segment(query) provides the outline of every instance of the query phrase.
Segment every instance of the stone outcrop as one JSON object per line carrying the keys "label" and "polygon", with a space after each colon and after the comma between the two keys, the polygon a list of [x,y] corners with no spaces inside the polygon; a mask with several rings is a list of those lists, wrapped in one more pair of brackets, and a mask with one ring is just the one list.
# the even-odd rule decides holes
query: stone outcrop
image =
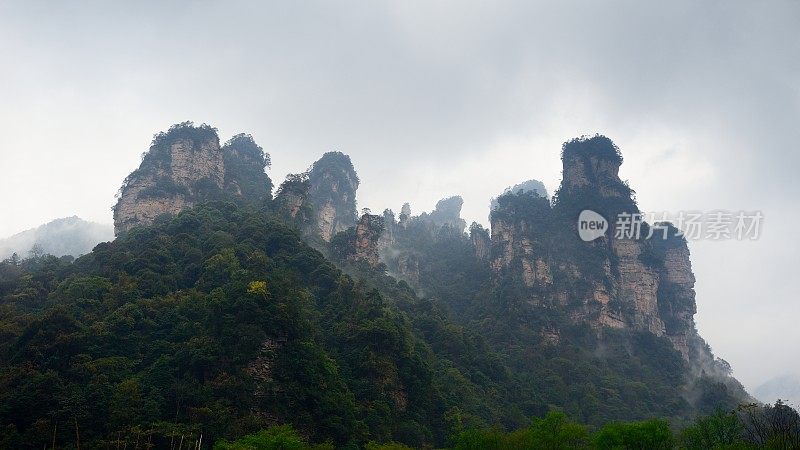
{"label": "stone outcrop", "polygon": [[493,270],[497,272],[510,266],[515,257],[515,253],[514,245],[517,235],[514,231],[513,227],[508,224],[503,220],[496,220],[492,222],[491,231],[491,248],[494,253],[491,265]]}
{"label": "stone outcrop", "polygon": [[552,283],[552,274],[546,246],[547,241],[551,238],[546,220],[552,214],[548,200],[532,192],[509,192],[497,198],[497,204],[491,215],[491,268],[496,275],[501,277],[510,276],[521,280],[524,285],[529,288],[536,287],[539,292],[537,303]]}
{"label": "stone outcrop", "polygon": [[690,259],[690,254],[686,240],[678,234],[678,230],[672,227],[668,229],[667,239],[657,239],[654,243],[656,253],[660,256],[663,262],[660,272],[660,282],[658,292],[658,302],[660,317],[664,320],[666,334],[685,358],[689,358],[692,341],[701,339],[697,334],[694,319],[696,311],[696,303],[694,286],[695,280]]}
{"label": "stone outcrop", "polygon": [[395,268],[395,272],[399,278],[408,282],[411,286],[415,286],[419,285],[420,279],[420,275],[419,258],[417,254],[412,252],[400,252],[395,259],[396,263]]}
{"label": "stone outcrop", "polygon": [[237,135],[222,148],[215,128],[205,125],[195,127],[190,121],[172,126],[168,131],[156,135],[139,168],[128,176],[121,187],[118,201],[114,208],[114,226],[116,235],[129,231],[132,227],[150,225],[157,217],[165,214],[174,215],[185,209],[206,201],[232,196],[247,201],[261,201],[271,197],[271,182],[264,171],[269,159],[248,135]]}
{"label": "stone outcrop", "polygon": [[[147,225],[163,214],[173,215],[203,202],[220,199],[268,203],[272,209],[297,225],[312,243],[345,243],[342,260],[362,261],[376,268],[384,266],[392,274],[418,288],[422,271],[431,270],[431,248],[443,242],[447,252],[459,251],[476,259],[468,263],[485,269],[487,279],[493,275],[495,283],[510,281],[528,304],[567,309],[567,317],[595,326],[646,331],[658,336],[666,336],[687,360],[700,340],[693,319],[696,310],[694,282],[688,246],[675,228],[668,226],[666,239],[617,238],[610,233],[591,242],[582,242],[577,235],[576,219],[582,209],[591,209],[605,217],[613,226],[617,213],[639,213],[630,188],[618,177],[622,158],[616,146],[605,137],[581,138],[565,143],[562,154],[563,180],[551,203],[541,183],[532,180],[509,189],[491,203],[491,233],[474,222],[467,237],[463,234],[466,223],[460,216],[463,200],[459,195],[440,200],[433,211],[412,217],[410,205],[404,204],[398,219],[390,209],[379,215],[365,214],[357,221],[356,196],[359,180],[349,157],[336,151],[324,154],[306,173],[288,176],[272,201],[271,182],[263,170],[269,165],[269,156],[247,135],[237,135],[221,147],[215,128],[182,123],[156,135],[139,168],[125,179],[114,211],[115,233],[119,235],[137,226]],[[453,242],[462,242],[466,247],[447,247]],[[548,341],[559,330],[548,330]]]}
{"label": "stone outcrop", "polygon": [[190,200],[186,196],[178,194],[156,197],[138,197],[137,193],[141,193],[150,183],[133,184],[129,197],[123,197],[118,201],[114,216],[115,235],[119,235],[136,226],[150,225],[159,215],[176,215],[181,211],[195,205],[194,201]]}
{"label": "stone outcrop", "polygon": [[168,132],[156,135],[149,151],[144,157],[139,168],[128,176],[120,191],[119,199],[114,209],[115,235],[125,232],[136,226],[147,225],[153,222],[155,218],[163,214],[176,214],[185,209],[194,205],[200,200],[199,191],[210,188],[222,189],[225,175],[223,157],[216,131],[209,127],[194,128],[190,123],[172,127]]}
{"label": "stone outcrop", "polygon": [[270,156],[259,146],[255,142],[251,136],[246,134],[238,134],[225,143],[222,149],[224,160],[225,172],[224,187],[226,192],[236,197],[244,198],[256,202],[261,202],[271,198],[272,182],[265,174],[265,169],[271,165]]}
{"label": "stone outcrop", "polygon": [[629,312],[629,323],[634,329],[647,330],[654,334],[659,336],[664,333],[664,325],[658,314],[658,305],[657,294],[659,283],[659,277],[655,270],[643,263],[641,259],[642,248],[645,244],[640,241],[629,239],[612,239],[610,244],[617,261],[617,273],[613,280],[616,287],[614,294]]}
{"label": "stone outcrop", "polygon": [[399,224],[404,227],[407,226],[409,221],[411,217],[412,212],[410,204],[406,202],[402,205],[401,212],[399,218]]}
{"label": "stone outcrop", "polygon": [[[526,192],[507,192],[499,197],[491,213],[491,257],[489,262],[497,281],[515,279],[530,292],[530,302],[569,309],[569,316],[580,322],[588,322],[597,328],[606,327],[646,331],[658,336],[666,336],[687,360],[690,356],[690,344],[698,339],[694,324],[695,304],[694,281],[686,243],[672,226],[668,239],[636,237],[627,239],[617,238],[612,230],[597,240],[585,243],[577,237],[577,217],[582,209],[591,209],[603,215],[613,227],[618,213],[639,214],[631,189],[618,176],[622,158],[614,144],[603,136],[573,140],[565,144],[562,155],[563,179],[552,206],[547,200]],[[482,243],[473,239],[476,255],[483,252]]]}
{"label": "stone outcrop", "polygon": [[197,143],[190,139],[178,139],[170,144],[170,175],[173,182],[176,186],[184,186],[191,189],[201,180],[206,180],[218,188],[222,187],[224,179],[224,169],[223,156],[218,139],[211,138]]}
{"label": "stone outcrop", "polygon": [[278,188],[273,204],[274,210],[288,221],[301,226],[306,225],[310,220],[310,205],[308,201],[308,194],[310,186],[307,173],[301,174],[289,174],[283,183]]}
{"label": "stone outcrop", "polygon": [[359,183],[358,177],[348,156],[339,152],[328,152],[319,160],[314,163],[308,174],[309,185],[308,200],[312,210],[313,217],[310,230],[324,241],[329,242],[334,235],[356,224],[357,215],[356,206],[356,193]]}
{"label": "stone outcrop", "polygon": [[355,228],[355,234],[354,251],[350,258],[363,261],[376,268],[381,262],[379,253],[379,249],[381,242],[381,237],[385,232],[384,219],[382,216],[367,214],[363,214]]}
{"label": "stone outcrop", "polygon": [[314,246],[318,246],[330,242],[335,235],[356,225],[357,218],[356,203],[356,193],[359,183],[358,177],[348,156],[338,152],[328,152],[311,166],[310,170],[300,174],[290,174],[278,189],[273,205],[275,210],[284,218],[298,227]]}
{"label": "stone outcrop", "polygon": [[[312,229],[324,239],[335,234],[327,247],[333,257],[355,273],[385,273],[408,285],[439,310],[485,325],[490,332],[534,342],[538,348],[576,344],[576,335],[598,343],[592,350],[602,354],[621,342],[630,352],[631,359],[663,358],[669,370],[685,370],[687,397],[700,398],[701,389],[690,380],[718,379],[728,390],[745,399],[744,389],[730,375],[729,365],[717,359],[695,329],[695,282],[686,242],[674,228],[661,223],[656,229],[668,228],[667,239],[660,239],[657,233],[648,239],[648,224],[641,224],[641,236],[617,237],[614,228],[619,213],[632,218],[640,213],[629,186],[618,177],[622,157],[610,139],[599,136],[569,141],[562,150],[563,181],[551,200],[531,182],[510,188],[491,202],[490,232],[474,222],[464,234],[465,221],[459,216],[464,202],[459,196],[439,200],[434,211],[412,217],[410,204],[404,204],[398,217],[388,209],[381,216],[367,214],[345,231],[335,231],[340,217],[352,210],[335,207],[343,202],[324,195],[317,201]],[[610,229],[584,241],[578,233],[578,218],[589,216],[594,220],[606,218]],[[334,179],[332,175],[321,175],[328,193],[355,186],[346,175]],[[302,210],[299,203],[286,201],[292,211]],[[676,352],[672,355],[663,354],[671,344]],[[594,214],[582,215],[583,210],[592,210]],[[686,363],[680,366],[678,353]]]}
{"label": "stone outcrop", "polygon": [[489,259],[491,252],[491,238],[488,231],[484,227],[474,221],[470,227],[470,240],[474,249],[476,258],[481,261],[486,261]]}
{"label": "stone outcrop", "polygon": [[[612,226],[619,213],[638,214],[639,210],[626,183],[618,177],[622,158],[614,143],[603,137],[576,139],[565,144],[562,156],[564,178],[552,202],[537,189],[510,189],[494,200],[490,216],[491,233],[476,223],[470,226],[468,238],[464,236],[465,221],[460,217],[463,200],[457,196],[439,200],[434,211],[411,217],[410,205],[404,204],[398,219],[390,209],[380,215],[364,214],[357,224],[351,220],[355,213],[355,192],[358,182],[349,159],[340,154],[328,154],[315,164],[307,178],[308,196],[279,193],[275,203],[284,203],[293,216],[305,204],[314,205],[309,227],[325,241],[351,227],[345,235],[348,260],[365,262],[375,268],[384,264],[389,273],[418,288],[422,271],[429,270],[429,251],[442,239],[468,239],[477,265],[485,265],[497,284],[511,282],[515,292],[523,292],[522,301],[535,306],[564,309],[567,317],[600,330],[604,327],[642,331],[669,338],[684,358],[690,359],[692,344],[700,341],[694,326],[695,303],[694,282],[687,245],[672,226],[668,239],[617,238],[611,230],[596,240],[585,242],[578,238],[577,217],[582,209],[591,209],[606,218]],[[543,335],[543,340],[557,342],[558,330],[548,329]]]}
{"label": "stone outcrop", "polygon": [[[334,253],[340,256],[345,253],[350,260],[363,261],[374,267],[384,265],[390,274],[414,287],[419,287],[421,265],[425,264],[425,254],[428,248],[419,248],[422,242],[427,242],[426,247],[433,245],[440,239],[451,237],[464,238],[465,221],[459,216],[463,200],[459,197],[450,197],[439,201],[434,211],[411,217],[411,207],[407,202],[402,206],[399,220],[390,209],[385,210],[381,216],[364,214],[357,225],[346,232],[337,234],[332,243],[335,248]],[[475,223],[470,231],[476,242],[481,241],[482,259],[488,259],[490,248],[490,238],[487,231]],[[351,249],[340,248],[342,241],[348,241]]]}
{"label": "stone outcrop", "polygon": [[594,190],[603,197],[625,197],[629,195],[619,177],[619,168],[622,162],[622,158],[617,147],[607,138],[600,135],[589,139],[585,138],[579,138],[566,143],[562,151],[563,173],[561,192],[571,193],[587,188]]}

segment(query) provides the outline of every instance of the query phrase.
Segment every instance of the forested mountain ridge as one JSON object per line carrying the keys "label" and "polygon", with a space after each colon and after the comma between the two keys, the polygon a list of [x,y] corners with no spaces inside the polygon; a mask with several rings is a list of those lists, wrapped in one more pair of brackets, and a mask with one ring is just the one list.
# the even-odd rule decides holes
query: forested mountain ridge
{"label": "forested mountain ridge", "polygon": [[72,446],[79,431],[84,448],[102,448],[121,439],[132,445],[172,446],[178,437],[194,442],[233,439],[274,425],[291,424],[311,441],[347,446],[396,441],[417,447],[446,445],[463,430],[496,424],[514,430],[555,408],[582,422],[597,426],[608,421],[663,417],[678,425],[718,407],[731,408],[749,397],[693,329],[694,293],[687,244],[672,232],[664,244],[578,241],[575,228],[576,211],[586,207],[608,214],[636,209],[630,190],[616,175],[622,157],[605,137],[577,139],[564,145],[565,181],[551,201],[531,191],[512,191],[498,197],[490,231],[474,223],[466,234],[459,196],[442,200],[433,212],[413,216],[407,204],[396,219],[393,211],[357,217],[355,198],[359,178],[348,156],[329,152],[302,174],[290,175],[272,198],[272,182],[264,172],[270,158],[248,135],[238,135],[221,147],[214,128],[183,123],[157,135],[140,168],[125,181],[115,212],[118,238],[74,262],[46,256],[0,263],[0,446],[39,448],[55,439],[59,446]]}

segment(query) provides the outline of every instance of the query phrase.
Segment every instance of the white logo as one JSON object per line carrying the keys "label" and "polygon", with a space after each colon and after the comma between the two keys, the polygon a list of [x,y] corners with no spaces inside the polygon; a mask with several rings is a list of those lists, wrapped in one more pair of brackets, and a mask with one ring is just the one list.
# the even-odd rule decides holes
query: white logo
{"label": "white logo", "polygon": [[591,210],[582,210],[578,219],[578,232],[579,236],[583,241],[588,242],[592,241],[604,235],[608,228],[608,222],[603,216]]}

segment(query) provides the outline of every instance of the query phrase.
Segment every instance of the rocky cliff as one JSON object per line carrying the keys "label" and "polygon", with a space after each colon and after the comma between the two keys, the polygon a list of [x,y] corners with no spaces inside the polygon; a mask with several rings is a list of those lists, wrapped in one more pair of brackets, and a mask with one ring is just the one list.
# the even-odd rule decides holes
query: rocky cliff
{"label": "rocky cliff", "polygon": [[[551,200],[539,183],[527,182],[506,190],[492,202],[489,230],[474,222],[465,234],[466,221],[460,216],[463,200],[459,195],[439,200],[434,210],[413,216],[409,203],[404,204],[398,217],[389,209],[378,215],[367,213],[357,217],[356,192],[360,181],[348,156],[337,152],[327,153],[304,173],[289,175],[270,199],[271,184],[263,171],[270,160],[248,135],[238,135],[220,147],[215,129],[182,124],[156,136],[141,165],[125,182],[114,215],[118,233],[151,222],[162,213],[176,214],[184,209],[215,198],[263,202],[260,211],[289,223],[303,239],[350,274],[391,295],[401,295],[407,313],[424,311],[425,318],[446,317],[471,328],[512,362],[523,378],[533,373],[548,378],[561,362],[577,358],[582,363],[564,369],[570,381],[574,370],[586,370],[582,376],[597,386],[618,375],[623,379],[644,380],[658,369],[631,375],[639,367],[664,366],[668,385],[684,394],[691,405],[704,403],[708,392],[726,399],[744,399],[747,394],[697,333],[693,318],[696,311],[693,273],[687,243],[673,226],[660,224],[666,238],[645,238],[649,225],[642,223],[642,236],[618,239],[611,229],[597,239],[586,241],[579,238],[577,221],[582,210],[590,209],[614,225],[617,215],[639,213],[631,188],[618,177],[622,157],[616,146],[606,137],[580,138],[566,143],[562,150],[563,180]],[[269,380],[271,360],[259,358],[250,375]],[[606,355],[595,357],[613,347],[619,368],[605,367]],[[535,395],[551,391],[557,383],[544,387]],[[552,353],[565,356],[551,360],[543,355]],[[426,328],[435,336],[441,331]]]}
{"label": "rocky cliff", "polygon": [[308,194],[310,186],[307,173],[301,174],[289,174],[286,179],[278,188],[273,204],[274,210],[282,217],[288,221],[302,228],[311,220],[310,204],[308,201]]}
{"label": "rocky cliff", "polygon": [[659,312],[659,316],[663,321],[666,334],[685,358],[689,359],[692,342],[700,339],[695,328],[694,315],[697,311],[694,288],[695,280],[690,259],[690,254],[686,240],[681,236],[676,228],[670,225],[667,229],[667,239],[658,239],[653,242],[657,257],[664,263],[660,266],[657,296]]}
{"label": "rocky cliff", "polygon": [[[389,275],[408,284],[418,294],[465,323],[475,323],[502,348],[527,348],[519,361],[527,361],[544,348],[595,345],[600,353],[610,346],[625,346],[628,357],[647,354],[672,373],[678,373],[685,401],[701,410],[718,401],[734,402],[750,399],[739,382],[731,376],[730,365],[715,357],[707,343],[698,335],[693,317],[696,312],[694,282],[688,246],[674,225],[653,223],[653,234],[648,237],[651,224],[641,223],[640,234],[626,237],[617,236],[614,229],[618,215],[640,213],[631,189],[618,175],[623,158],[614,143],[602,136],[567,141],[562,149],[563,181],[551,199],[538,189],[510,188],[494,200],[490,214],[490,231],[473,222],[466,234],[460,212],[464,200],[457,196],[439,200],[434,211],[413,216],[409,204],[404,204],[397,219],[389,209],[381,216],[364,214],[358,224],[334,234],[329,246],[334,259],[359,274]],[[588,242],[579,238],[577,217],[587,208],[606,219],[610,225],[603,236]],[[321,220],[319,213],[311,223],[329,225],[335,221]]]}
{"label": "rocky cliff", "polygon": [[[622,157],[615,144],[603,136],[568,141],[562,149],[563,179],[551,202],[540,183],[530,181],[511,188],[494,200],[491,209],[491,233],[475,223],[465,236],[465,222],[460,216],[463,200],[459,195],[440,200],[433,211],[412,217],[409,204],[404,204],[398,219],[389,209],[382,216],[366,214],[357,223],[356,196],[359,179],[348,156],[338,152],[325,153],[305,174],[290,175],[280,188],[271,208],[297,225],[311,241],[325,244],[344,232],[337,251],[352,261],[364,261],[373,268],[384,264],[390,273],[420,288],[431,271],[441,270],[436,251],[463,251],[463,241],[470,248],[467,262],[453,260],[450,264],[485,265],[496,283],[519,283],[519,302],[562,309],[577,323],[585,322],[600,330],[604,327],[645,331],[657,336],[667,336],[684,358],[689,358],[694,341],[698,340],[693,319],[696,310],[694,286],[688,247],[673,226],[665,239],[615,238],[610,231],[596,241],[584,242],[577,238],[577,215],[584,209],[593,209],[613,224],[618,213],[639,213],[630,188],[618,177]],[[264,172],[270,159],[249,135],[237,135],[221,146],[215,129],[184,122],[156,135],[139,168],[125,180],[114,213],[116,234],[153,222],[158,215],[174,214],[201,202],[223,198],[263,202],[271,199],[272,184]]]}
{"label": "rocky cliff", "polygon": [[356,191],[360,182],[348,155],[338,152],[329,152],[313,164],[308,173],[309,185],[308,200],[313,211],[314,218],[313,223],[314,231],[324,242],[329,242],[333,235],[355,225],[357,219],[356,200]]}
{"label": "rocky cliff", "polygon": [[[622,158],[615,145],[604,136],[572,140],[565,144],[562,152],[563,180],[552,204],[534,193],[504,193],[491,213],[491,266],[498,280],[516,278],[527,290],[528,300],[536,304],[544,303],[566,309],[576,322],[586,322],[597,328],[607,327],[646,331],[658,336],[666,335],[684,358],[688,358],[690,341],[696,334],[693,318],[695,312],[694,283],[687,245],[674,228],[666,235],[655,233],[651,239],[646,239],[648,224],[642,224],[642,234],[618,239],[612,229],[619,214],[638,214],[639,210],[626,183],[618,176]],[[577,231],[577,217],[583,209],[591,209],[609,220],[609,229],[603,237],[590,242],[580,241]]]}
{"label": "rocky cliff", "polygon": [[543,300],[551,293],[552,277],[550,263],[550,241],[552,237],[548,220],[551,215],[550,205],[546,198],[540,197],[536,192],[523,192],[515,194],[510,193],[500,197],[497,206],[491,215],[491,267],[497,277],[517,276],[527,288],[536,288],[532,294],[530,300],[537,303]]}
{"label": "rocky cliff", "polygon": [[[352,259],[364,261],[372,266],[377,266],[381,261],[379,254],[382,246],[382,237],[386,235],[386,228],[384,225],[384,217],[370,214],[363,214],[355,228],[354,252],[351,256]],[[384,238],[384,242],[389,242]]]}
{"label": "rocky cliff", "polygon": [[476,222],[473,222],[470,227],[469,232],[470,236],[470,240],[474,249],[475,257],[480,261],[487,261],[490,256],[491,248],[491,238],[488,230]]}
{"label": "rocky cliff", "polygon": [[610,141],[599,137],[573,141],[564,146],[564,182],[551,201],[534,190],[513,190],[500,196],[491,214],[491,233],[476,223],[465,233],[459,196],[441,200],[433,212],[412,216],[410,205],[404,205],[398,218],[388,209],[382,215],[364,214],[356,223],[355,196],[358,180],[348,157],[329,153],[306,173],[287,177],[272,201],[263,169],[270,161],[248,135],[238,135],[221,147],[214,129],[183,124],[157,136],[138,170],[126,179],[115,214],[120,232],[151,221],[161,212],[174,213],[198,204],[175,222],[157,221],[151,229],[101,244],[77,262],[49,257],[4,261],[0,278],[0,327],[6,335],[0,367],[0,441],[15,449],[57,441],[67,448],[74,439],[69,429],[56,437],[58,423],[73,419],[87,448],[142,438],[140,430],[152,430],[154,446],[163,448],[179,433],[232,436],[282,423],[292,424],[318,441],[360,449],[367,441],[403,442],[415,448],[439,448],[468,427],[491,424],[520,429],[555,407],[598,428],[605,422],[665,417],[680,425],[698,414],[731,409],[747,397],[724,361],[717,360],[694,329],[695,291],[688,245],[668,224],[665,239],[603,237],[587,242],[579,238],[576,222],[582,208],[589,208],[613,221],[613,213],[638,211],[629,189],[617,176],[622,157]]}
{"label": "rocky cliff", "polygon": [[320,249],[329,243],[336,234],[355,226],[358,218],[356,206],[356,192],[359,184],[359,180],[349,156],[339,152],[328,152],[311,165],[308,171],[300,174],[290,174],[278,189],[274,202],[274,210],[287,220],[297,226],[311,243]]}
{"label": "rocky cliff", "polygon": [[128,176],[120,189],[118,201],[114,208],[114,228],[117,235],[129,231],[132,227],[151,224],[158,216],[165,214],[174,215],[187,208],[203,202],[230,196],[246,201],[257,202],[271,198],[272,183],[264,171],[270,160],[248,135],[237,135],[221,148],[216,129],[206,125],[194,126],[190,121],[172,126],[167,132],[156,134],[148,152],[144,154],[140,167]]}
{"label": "rocky cliff", "polygon": [[[701,342],[694,325],[695,303],[694,282],[687,244],[674,227],[660,223],[658,228],[669,231],[647,238],[648,224],[642,223],[640,235],[618,239],[613,229],[618,214],[639,214],[632,190],[618,177],[622,158],[618,149],[608,138],[596,136],[568,141],[562,149],[563,179],[551,202],[542,187],[529,189],[517,187],[509,189],[493,201],[490,218],[491,232],[474,223],[464,235],[465,221],[459,216],[464,201],[458,195],[440,200],[432,212],[411,216],[410,206],[404,205],[398,221],[389,209],[382,217],[366,215],[347,233],[351,250],[345,251],[350,261],[364,261],[374,268],[383,263],[391,274],[426,292],[439,289],[424,280],[441,282],[443,257],[452,271],[458,264],[474,274],[481,272],[473,267],[486,266],[495,286],[514,286],[513,299],[506,292],[504,301],[560,310],[576,324],[586,323],[600,332],[607,327],[667,337],[684,358],[689,360],[694,341]],[[608,219],[609,228],[604,236],[587,243],[578,237],[577,218],[583,209],[590,209]],[[329,195],[318,195],[316,225],[323,237],[336,232],[341,212]],[[336,176],[323,172],[317,176],[329,193],[340,192],[343,180],[348,193],[354,185],[347,171]],[[469,254],[463,253],[465,244],[469,247]]]}
{"label": "rocky cliff", "polygon": [[621,197],[625,199],[630,207],[635,207],[630,199],[630,191],[619,177],[619,168],[622,162],[622,156],[615,144],[605,136],[595,136],[590,138],[577,138],[565,143],[562,149],[563,174],[562,183],[558,194],[575,194],[590,189],[603,198],[616,197]]}
{"label": "rocky cliff", "polygon": [[[394,212],[388,209],[380,216],[368,214],[363,215],[357,225],[337,234],[331,243],[334,248],[333,253],[341,259],[365,262],[373,268],[383,267],[393,276],[416,288],[420,288],[420,278],[422,273],[427,273],[430,279],[430,272],[439,268],[430,267],[434,262],[432,256],[439,251],[438,247],[446,247],[451,240],[460,241],[464,235],[465,221],[460,215],[463,199],[457,195],[440,200],[433,211],[411,216],[411,207],[407,202],[402,206],[400,217],[396,218]],[[471,261],[480,252],[485,253],[480,257],[484,260],[489,258],[490,246],[488,231],[474,223],[471,229],[477,246],[475,251],[471,244],[466,243],[467,261]]]}

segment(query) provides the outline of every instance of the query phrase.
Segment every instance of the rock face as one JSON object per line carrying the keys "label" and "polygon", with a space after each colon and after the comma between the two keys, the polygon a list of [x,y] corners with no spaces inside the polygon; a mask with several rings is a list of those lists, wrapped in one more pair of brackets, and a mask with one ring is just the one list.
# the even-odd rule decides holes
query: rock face
{"label": "rock face", "polygon": [[[463,200],[459,197],[449,197],[439,201],[434,211],[411,217],[411,207],[407,202],[403,206],[398,220],[393,211],[386,209],[381,216],[366,214],[362,216],[358,224],[346,231],[338,233],[331,242],[334,249],[333,253],[341,259],[344,254],[350,261],[363,261],[374,267],[379,267],[382,263],[390,274],[414,287],[419,287],[420,274],[427,269],[425,254],[440,241],[454,237],[463,238],[466,221],[459,216]],[[481,258],[487,261],[490,251],[490,239],[488,231],[474,223],[470,231],[482,254]]]}
{"label": "rock face", "polygon": [[667,230],[667,239],[654,241],[656,251],[663,261],[663,266],[660,272],[660,281],[658,289],[658,302],[660,317],[664,320],[666,334],[685,358],[689,357],[692,342],[700,339],[697,334],[693,317],[696,312],[696,303],[694,287],[695,281],[690,259],[690,254],[686,240],[678,234],[678,229],[671,227]]}
{"label": "rock face", "polygon": [[216,130],[208,125],[195,126],[190,122],[174,125],[167,132],[156,134],[149,150],[144,156],[140,167],[126,178],[121,189],[118,201],[114,208],[114,227],[116,235],[129,231],[132,227],[151,224],[158,216],[165,214],[174,215],[185,209],[206,201],[223,198],[228,194],[249,201],[260,201],[271,197],[271,182],[264,171],[269,159],[248,135],[238,135],[221,148]]}
{"label": "rock face", "polygon": [[538,196],[537,192],[529,191],[527,192],[509,193],[498,198],[496,207],[491,213],[491,268],[498,278],[510,276],[519,280],[528,288],[535,288],[531,295],[531,301],[538,304],[552,293],[552,276],[549,258],[548,242],[551,237],[547,220],[552,214],[550,205],[546,198]]}
{"label": "rock face", "polygon": [[335,235],[355,226],[358,218],[356,208],[356,192],[360,182],[349,157],[339,152],[328,152],[311,166],[310,170],[300,174],[290,174],[278,189],[273,205],[274,210],[281,216],[299,228],[310,243],[320,249],[329,243]]}
{"label": "rock face", "polygon": [[308,201],[313,211],[313,219],[312,230],[324,241],[328,243],[335,234],[355,225],[357,217],[356,204],[356,193],[359,183],[358,177],[348,156],[339,152],[327,152],[321,159],[314,163],[308,174],[309,184]]}
{"label": "rock face", "polygon": [[646,330],[660,337],[664,332],[664,325],[658,314],[658,305],[657,294],[659,283],[659,277],[655,270],[645,265],[641,259],[643,243],[632,239],[611,240],[611,248],[617,259],[617,272],[613,279],[615,287],[612,293],[629,312],[629,325],[638,330]]}
{"label": "rock face", "polygon": [[489,259],[491,250],[491,239],[488,231],[484,227],[474,221],[470,227],[470,240],[474,248],[476,258],[481,261],[486,261]]}
{"label": "rock face", "polygon": [[[577,217],[582,209],[591,209],[605,217],[613,227],[619,213],[639,214],[630,189],[618,176],[622,159],[617,148],[605,137],[575,139],[565,144],[562,155],[563,179],[552,205],[546,199],[529,192],[507,192],[500,196],[491,214],[491,267],[497,280],[516,280],[528,293],[530,303],[567,309],[573,320],[587,323],[598,328],[607,327],[646,331],[658,336],[667,336],[684,358],[689,359],[691,342],[697,337],[693,319],[695,308],[694,281],[686,243],[672,226],[667,239],[636,237],[625,239],[617,238],[612,230],[597,240],[585,243],[577,237]],[[481,241],[476,241],[476,255],[484,252]]]}
{"label": "rock face", "polygon": [[114,209],[115,234],[126,232],[135,226],[151,224],[157,216],[164,214],[176,214],[198,202],[200,190],[212,188],[222,190],[224,179],[224,167],[223,156],[216,131],[209,127],[194,127],[188,124],[171,127],[168,132],[156,135],[149,151],[144,157],[139,168],[128,176],[121,189],[119,199]]}
{"label": "rock face", "polygon": [[274,209],[283,217],[297,225],[305,225],[310,219],[310,206],[307,200],[310,186],[307,174],[289,174],[286,179],[278,188],[273,204]]}
{"label": "rock face", "polygon": [[354,244],[355,250],[351,257],[352,259],[364,261],[374,267],[378,266],[381,262],[379,252],[380,241],[385,229],[384,222],[384,217],[376,215],[364,214],[359,221],[355,229],[355,242]]}
{"label": "rock face", "polygon": [[396,257],[394,261],[396,261],[395,272],[398,276],[398,278],[405,280],[412,286],[418,286],[420,281],[420,275],[419,258],[417,254],[413,252],[401,252]]}
{"label": "rock face", "polygon": [[153,180],[146,181],[132,184],[127,190],[128,196],[121,197],[114,212],[114,219],[115,235],[119,236],[136,226],[150,225],[157,217],[165,214],[174,215],[187,208],[194,206],[195,202],[180,194],[174,194],[156,197],[138,195],[153,184]]}
{"label": "rock face", "polygon": [[561,188],[561,193],[572,193],[587,188],[593,189],[603,197],[629,197],[629,192],[619,178],[619,168],[622,162],[622,158],[617,148],[610,139],[602,136],[596,136],[592,138],[578,138],[565,144],[562,152],[563,170],[563,176]]}
{"label": "rock face", "polygon": [[[617,236],[617,217],[633,218],[640,213],[629,186],[618,177],[622,157],[610,139],[598,136],[570,141],[563,146],[563,181],[551,200],[530,181],[506,190],[493,201],[490,214],[491,232],[474,222],[464,234],[465,221],[459,216],[464,201],[459,196],[439,200],[434,211],[412,216],[410,205],[404,204],[397,219],[390,209],[379,215],[364,214],[356,226],[336,232],[341,217],[351,217],[354,205],[342,209],[343,198],[330,195],[356,186],[346,174],[337,176],[324,173],[317,178],[324,191],[315,202],[312,229],[325,239],[333,235],[327,248],[334,259],[357,274],[387,274],[408,285],[434,310],[449,311],[452,317],[463,317],[466,323],[479,323],[498,341],[515,347],[529,342],[540,348],[584,345],[575,343],[588,338],[592,352],[605,353],[627,351],[632,363],[653,358],[658,361],[655,372],[676,373],[675,380],[685,379],[686,402],[699,405],[708,386],[713,386],[715,394],[726,392],[740,399],[748,398],[741,385],[730,376],[730,365],[717,358],[696,331],[694,281],[687,244],[674,227],[666,224],[654,224],[652,236],[648,224],[640,223],[640,235]],[[592,240],[580,239],[578,219],[587,216],[608,221],[609,228]],[[287,209],[294,211],[301,209],[294,197],[286,196]],[[656,230],[666,230],[663,240]],[[589,209],[595,214],[580,214]]]}
{"label": "rock face", "polygon": [[[494,201],[491,213],[491,234],[475,222],[464,235],[465,222],[459,215],[464,202],[458,195],[440,200],[433,212],[412,216],[410,205],[404,204],[398,221],[392,211],[386,210],[381,216],[366,214],[355,224],[355,193],[358,181],[348,157],[335,153],[327,154],[309,171],[307,201],[282,187],[276,201],[294,214],[306,203],[313,205],[309,227],[321,238],[343,248],[339,253],[352,261],[363,261],[376,268],[384,264],[389,273],[417,288],[422,277],[441,269],[441,260],[432,263],[432,251],[442,251],[450,258],[462,240],[470,249],[459,257],[474,258],[469,264],[484,267],[496,285],[503,285],[522,297],[514,300],[537,307],[556,308],[577,323],[587,323],[599,331],[606,327],[648,332],[654,335],[667,337],[686,360],[692,359],[693,348],[701,348],[704,344],[697,334],[693,318],[696,311],[693,275],[686,242],[674,227],[663,225],[668,231],[662,240],[657,233],[647,240],[647,224],[642,224],[642,235],[621,238],[611,229],[596,240],[585,242],[578,237],[577,219],[581,210],[590,209],[604,217],[613,228],[619,214],[639,214],[629,186],[618,177],[622,158],[616,146],[607,137],[577,138],[565,144],[562,152],[563,180],[552,201],[538,188],[515,187],[507,190]],[[548,330],[546,341],[558,334],[558,330]]]}
{"label": "rock face", "polygon": [[265,174],[265,169],[271,165],[270,156],[259,146],[255,142],[251,136],[246,134],[240,134],[231,138],[222,148],[225,172],[224,185],[225,191],[234,196],[261,202],[271,198],[272,182]]}
{"label": "rock face", "polygon": [[222,188],[224,180],[224,167],[223,156],[218,139],[211,138],[198,142],[185,138],[176,140],[170,143],[170,157],[169,174],[175,186],[183,186],[188,189],[195,188],[197,183],[204,180],[218,188]]}

